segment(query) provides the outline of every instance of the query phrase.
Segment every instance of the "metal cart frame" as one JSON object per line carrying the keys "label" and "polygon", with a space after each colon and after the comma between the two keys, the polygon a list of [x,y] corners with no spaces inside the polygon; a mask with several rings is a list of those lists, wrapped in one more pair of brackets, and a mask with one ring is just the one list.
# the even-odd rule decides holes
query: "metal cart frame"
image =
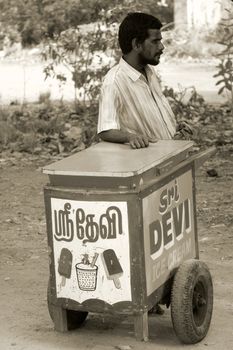
{"label": "metal cart frame", "polygon": [[[48,299],[49,309],[56,330],[63,332],[69,330],[69,309],[77,314],[77,319],[81,324],[88,312],[117,314],[116,313],[133,316],[136,340],[148,340],[148,311],[158,303],[169,305],[173,280],[179,266],[185,259],[199,259],[197,229],[195,188],[195,170],[215,151],[212,149],[191,157],[188,152],[192,146],[191,142],[177,141],[161,141],[161,150],[169,143],[168,152],[153,164],[136,171],[123,173],[117,172],[97,174],[92,170],[77,172],[69,170],[78,167],[78,155],[76,155],[77,164],[73,155],[71,163],[67,159],[44,168],[44,173],[49,175],[50,183],[44,188],[48,241],[50,256],[50,275],[48,291]],[[56,270],[59,262],[55,252],[54,223],[52,217],[54,199],[62,202],[63,215],[67,223],[69,218],[67,213],[71,213],[73,204],[87,202],[92,203],[103,202],[113,206],[117,203],[122,203],[127,206],[129,253],[130,287],[131,300],[124,300],[114,303],[110,303],[98,297],[87,299],[82,302],[75,301],[67,295],[62,297],[58,295],[58,274]],[[150,210],[153,201],[159,196],[161,197],[162,189],[171,187],[170,194],[171,208],[175,207],[174,189],[174,184],[178,181],[185,181],[189,195],[190,217],[186,219],[191,221],[192,228],[189,234],[191,238],[186,243],[188,248],[179,248],[183,255],[176,261],[169,264],[173,267],[167,269],[168,255],[164,258],[163,271],[161,267],[162,263],[159,259],[177,245],[181,247],[182,239],[175,237],[171,230],[171,219],[168,218],[164,225],[168,227],[168,233],[161,233],[161,239],[169,241],[167,246],[162,247],[163,251],[159,257],[153,260],[147,257],[153,237],[153,232],[148,239],[148,227],[153,224],[154,209]],[[106,147],[116,151],[120,148],[121,153],[127,149],[128,145],[110,145],[105,142],[100,145],[95,145],[95,149],[100,148],[100,152]],[[156,150],[156,144],[154,150],[152,147],[139,152],[130,150],[132,155]],[[158,229],[155,243],[154,241],[154,257],[158,252]],[[185,209],[180,207],[179,215],[185,215]],[[149,208],[149,218],[145,219],[146,213],[145,208]],[[173,239],[173,248],[166,249],[169,245]],[[154,283],[150,280],[153,272],[155,276]],[[155,265],[155,261],[160,261],[160,265]],[[177,146],[175,151],[173,146],[172,142]],[[65,202],[71,205],[65,208]]]}

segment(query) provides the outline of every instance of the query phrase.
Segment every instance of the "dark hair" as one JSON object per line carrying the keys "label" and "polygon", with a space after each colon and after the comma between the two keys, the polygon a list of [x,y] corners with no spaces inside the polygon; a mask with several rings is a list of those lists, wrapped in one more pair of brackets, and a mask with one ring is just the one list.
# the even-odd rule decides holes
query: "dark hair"
{"label": "dark hair", "polygon": [[153,16],[145,13],[137,12],[129,13],[125,18],[120,25],[118,35],[119,44],[123,54],[129,53],[132,49],[132,41],[135,37],[141,44],[148,36],[148,29],[159,29],[163,26],[160,20]]}

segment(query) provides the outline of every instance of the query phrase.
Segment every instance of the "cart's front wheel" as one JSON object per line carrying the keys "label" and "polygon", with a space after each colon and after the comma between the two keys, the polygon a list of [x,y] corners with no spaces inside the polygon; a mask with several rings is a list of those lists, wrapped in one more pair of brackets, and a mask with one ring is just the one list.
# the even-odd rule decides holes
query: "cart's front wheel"
{"label": "cart's front wheel", "polygon": [[179,339],[186,344],[193,344],[198,342],[204,338],[208,331],[212,315],[213,303],[213,288],[211,275],[206,264],[198,260],[191,259],[193,260],[188,260],[181,264],[174,277],[171,296],[171,315],[174,329]]}

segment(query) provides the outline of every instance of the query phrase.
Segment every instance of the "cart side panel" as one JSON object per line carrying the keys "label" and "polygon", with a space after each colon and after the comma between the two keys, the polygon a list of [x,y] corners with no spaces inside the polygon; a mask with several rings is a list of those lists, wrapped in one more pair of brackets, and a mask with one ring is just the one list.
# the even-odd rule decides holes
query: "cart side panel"
{"label": "cart side panel", "polygon": [[130,249],[131,279],[132,297],[133,307],[134,314],[146,312],[145,311],[147,300],[146,286],[145,265],[144,248],[143,227],[142,205],[142,201],[140,197],[136,194],[131,196],[128,205],[129,220],[130,240]]}
{"label": "cart side panel", "polygon": [[196,164],[194,161],[192,169],[193,177],[192,187],[193,191],[193,201],[194,225],[195,241],[196,253],[196,259],[199,259],[199,246],[198,235],[197,218],[196,200]]}
{"label": "cart side panel", "polygon": [[[139,297],[132,296],[141,284],[141,279],[137,276],[136,265],[138,268],[141,257],[138,253],[141,247],[134,235],[139,236],[138,223],[138,209],[141,204],[135,204],[135,195],[123,195],[100,193],[91,194],[87,192],[80,193],[80,191],[55,189],[51,187],[46,187],[45,194],[48,240],[51,252],[50,273],[51,299],[56,304],[68,309],[84,310],[98,312],[106,312],[117,311],[127,313],[137,312],[139,305]],[[129,220],[133,223],[129,229]]]}
{"label": "cart side panel", "polygon": [[193,163],[177,171],[174,168],[174,173],[168,177],[164,177],[160,182],[143,192],[144,244],[145,251],[146,283],[147,295],[150,296],[160,287],[172,276],[179,265],[185,260],[191,258],[196,258],[198,254],[196,242],[197,238],[197,233],[195,215],[194,188],[193,187],[194,167]]}
{"label": "cart side panel", "polygon": [[44,192],[45,212],[46,219],[47,235],[48,248],[49,262],[49,272],[50,274],[48,284],[48,291],[49,295],[48,297],[51,302],[55,302],[56,298],[55,278],[54,259],[53,244],[52,227],[51,206],[51,199],[50,201],[51,196],[51,192],[48,188],[44,188]]}

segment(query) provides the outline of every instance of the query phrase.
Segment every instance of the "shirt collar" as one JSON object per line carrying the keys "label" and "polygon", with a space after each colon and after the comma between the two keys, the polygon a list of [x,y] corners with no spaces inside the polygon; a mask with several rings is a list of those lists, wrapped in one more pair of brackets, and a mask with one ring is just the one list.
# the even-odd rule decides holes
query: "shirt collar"
{"label": "shirt collar", "polygon": [[138,80],[141,76],[142,74],[134,68],[129,64],[122,58],[121,57],[119,64],[119,65],[127,74],[130,78],[134,81]]}
{"label": "shirt collar", "polygon": [[[143,74],[138,71],[129,64],[121,57],[120,62],[119,60],[119,65],[127,74],[133,81],[139,80],[138,79],[143,76]],[[153,70],[151,66],[147,65],[146,68],[146,72],[148,75],[152,75],[153,74]]]}
{"label": "shirt collar", "polygon": [[146,74],[148,75],[152,75],[154,71],[152,67],[153,66],[147,65],[146,68]]}

